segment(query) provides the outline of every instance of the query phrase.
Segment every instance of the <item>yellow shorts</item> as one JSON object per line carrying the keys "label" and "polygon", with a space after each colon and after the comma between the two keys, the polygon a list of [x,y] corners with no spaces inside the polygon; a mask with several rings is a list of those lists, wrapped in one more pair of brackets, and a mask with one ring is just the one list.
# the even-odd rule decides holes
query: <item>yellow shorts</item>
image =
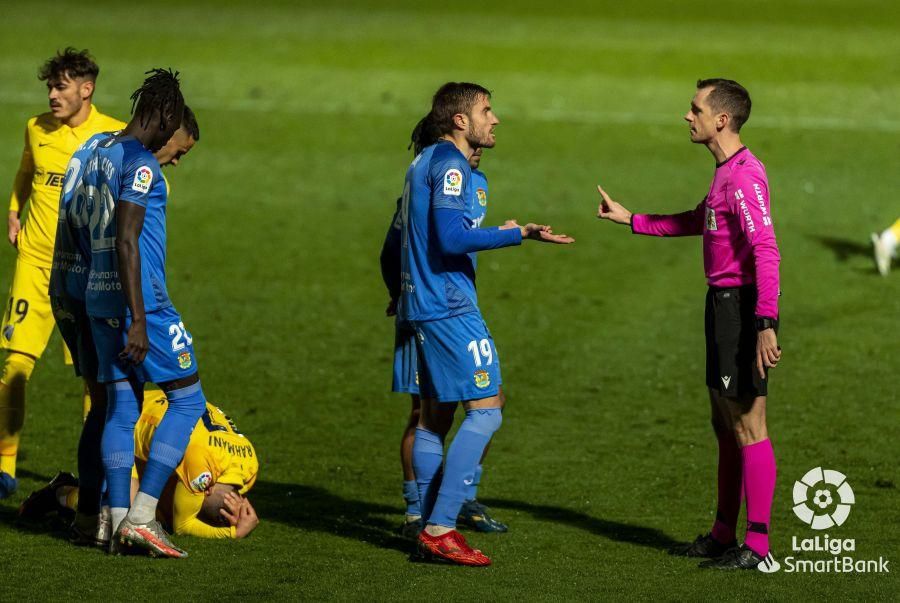
{"label": "yellow shorts", "polygon": [[[38,358],[43,354],[52,332],[56,325],[52,312],[48,293],[49,285],[50,269],[38,267],[23,261],[19,258],[16,263],[16,268],[5,309],[0,336],[0,348],[23,353]],[[63,343],[64,359],[67,365],[72,363],[71,354]]]}

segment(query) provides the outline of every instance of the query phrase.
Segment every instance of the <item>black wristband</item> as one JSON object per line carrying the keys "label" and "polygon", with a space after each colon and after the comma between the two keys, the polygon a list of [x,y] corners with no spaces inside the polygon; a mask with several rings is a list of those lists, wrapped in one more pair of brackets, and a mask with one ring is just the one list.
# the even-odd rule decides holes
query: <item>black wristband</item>
{"label": "black wristband", "polygon": [[756,327],[757,331],[762,331],[771,328],[776,329],[778,325],[778,320],[773,318],[767,317],[756,317]]}

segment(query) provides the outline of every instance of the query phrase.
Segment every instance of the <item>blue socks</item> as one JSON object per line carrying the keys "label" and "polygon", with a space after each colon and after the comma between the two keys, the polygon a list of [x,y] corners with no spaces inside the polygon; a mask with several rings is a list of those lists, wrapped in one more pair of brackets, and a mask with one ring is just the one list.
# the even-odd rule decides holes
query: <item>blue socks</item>
{"label": "blue socks", "polygon": [[183,388],[167,392],[168,408],[153,436],[147,462],[140,484],[140,491],[154,498],[159,498],[168,479],[183,457],[195,424],[205,410],[206,401],[199,382]]}
{"label": "blue socks", "polygon": [[407,517],[414,516],[420,516],[422,515],[417,482],[414,480],[405,480],[403,483],[403,495],[407,505],[406,510]]}
{"label": "blue socks", "polygon": [[434,504],[441,481],[441,469],[443,458],[443,439],[439,434],[417,426],[414,440],[412,460],[418,488],[418,495],[421,515],[424,519],[428,517]]}
{"label": "blue socks", "polygon": [[483,469],[480,463],[475,469],[474,476],[472,484],[468,488],[466,497],[466,501],[471,501],[477,499],[477,491],[480,481],[482,474]]}
{"label": "blue socks", "polygon": [[103,464],[106,474],[109,502],[111,507],[127,509],[130,505],[130,495],[131,473],[134,462],[134,428],[139,415],[138,400],[131,383],[126,380],[107,384],[107,405],[106,424],[104,428],[101,443],[101,449]]}
{"label": "blue socks", "polygon": [[[476,483],[476,473],[482,455],[492,436],[500,427],[502,420],[501,408],[491,409],[472,409],[466,411],[466,418],[461,425],[448,451],[446,465],[437,498],[432,511],[423,505],[423,511],[431,511],[428,516],[428,523],[455,529],[458,514],[463,503]],[[416,443],[418,445],[418,430]],[[417,478],[419,474],[416,468]]]}

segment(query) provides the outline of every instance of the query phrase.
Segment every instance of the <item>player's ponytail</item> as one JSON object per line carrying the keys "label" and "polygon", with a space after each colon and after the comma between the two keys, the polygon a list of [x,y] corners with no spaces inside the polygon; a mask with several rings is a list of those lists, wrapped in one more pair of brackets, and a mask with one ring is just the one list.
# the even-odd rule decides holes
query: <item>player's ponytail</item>
{"label": "player's ponytail", "polygon": [[418,122],[411,133],[411,141],[407,149],[413,148],[416,157],[427,147],[435,144],[442,134],[437,127],[434,118],[433,113],[430,112]]}

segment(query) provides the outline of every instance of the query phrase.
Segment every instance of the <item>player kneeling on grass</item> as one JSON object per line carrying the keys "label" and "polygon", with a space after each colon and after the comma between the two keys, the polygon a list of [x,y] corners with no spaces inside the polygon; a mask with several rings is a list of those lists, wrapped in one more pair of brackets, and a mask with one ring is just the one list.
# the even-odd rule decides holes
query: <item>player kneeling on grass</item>
{"label": "player kneeling on grass", "polygon": [[[466,218],[466,201],[471,198],[472,174],[468,159],[476,149],[494,147],[494,128],[499,122],[490,106],[490,92],[477,84],[447,83],[436,92],[430,113],[442,137],[421,152],[407,170],[400,213],[401,237],[401,293],[397,318],[414,329],[421,402],[421,413],[413,447],[413,465],[426,525],[418,537],[419,552],[426,558],[471,566],[490,565],[490,558],[469,546],[454,526],[484,450],[501,423],[500,370],[496,347],[478,308],[471,253],[521,244],[524,239],[563,244],[572,243],[574,239],[553,233],[551,227],[532,223],[522,227],[511,220],[501,227],[474,228]],[[444,441],[458,403],[462,401],[466,415],[444,459]]]}
{"label": "player kneeling on grass", "polygon": [[[255,483],[258,472],[258,459],[252,443],[236,429],[233,422],[218,408],[207,402],[205,412],[195,426],[183,458],[164,488],[157,510],[159,521],[176,534],[212,538],[244,538],[258,526],[258,516],[246,495]],[[78,498],[78,481],[71,473],[60,473],[45,487],[31,494],[21,506],[19,512],[21,518],[34,521],[53,511],[75,510]],[[159,391],[147,391],[143,409],[135,428],[135,465],[132,476],[132,498],[136,492],[140,477],[148,459],[152,438],[168,407],[166,395]],[[96,545],[105,548],[109,545],[111,525],[108,506],[103,509],[95,538]]]}

